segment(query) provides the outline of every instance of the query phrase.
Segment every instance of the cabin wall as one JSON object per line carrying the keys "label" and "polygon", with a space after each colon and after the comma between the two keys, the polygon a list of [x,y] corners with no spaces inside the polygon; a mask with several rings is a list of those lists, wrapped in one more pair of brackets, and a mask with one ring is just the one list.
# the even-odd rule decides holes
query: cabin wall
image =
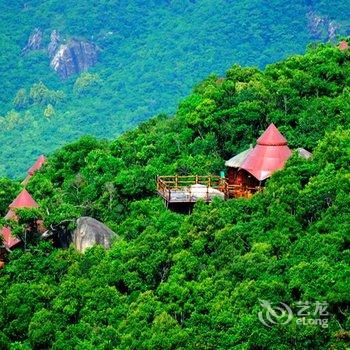
{"label": "cabin wall", "polygon": [[243,169],[233,168],[228,168],[228,175],[227,179],[229,185],[240,185],[250,187],[255,187],[260,185],[259,181],[253,176]]}
{"label": "cabin wall", "polygon": [[226,174],[228,174],[227,178],[228,182],[229,185],[233,185],[235,181],[235,178],[237,174],[237,169],[235,168],[228,168],[228,173]]}
{"label": "cabin wall", "polygon": [[1,247],[0,248],[0,262],[3,261],[5,261],[6,256],[7,252],[5,248]]}
{"label": "cabin wall", "polygon": [[256,187],[260,185],[259,179],[258,181],[254,176],[253,176],[244,170],[240,170],[241,173],[242,171],[242,175],[241,175],[244,179],[244,185],[248,187]]}

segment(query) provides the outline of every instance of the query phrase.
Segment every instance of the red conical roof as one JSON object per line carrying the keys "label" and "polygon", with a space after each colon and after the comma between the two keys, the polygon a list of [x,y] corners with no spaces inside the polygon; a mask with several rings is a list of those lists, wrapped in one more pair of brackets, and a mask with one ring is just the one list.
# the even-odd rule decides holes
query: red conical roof
{"label": "red conical roof", "polygon": [[344,51],[348,49],[349,47],[349,43],[348,45],[347,41],[342,41],[338,44],[340,45],[338,46],[341,51]]}
{"label": "red conical roof", "polygon": [[10,209],[21,208],[36,208],[39,206],[38,205],[34,199],[31,196],[26,189],[23,189],[19,195],[16,198],[9,206]]}
{"label": "red conical roof", "polygon": [[3,227],[0,232],[1,232],[3,244],[6,248],[10,249],[12,248],[21,242],[21,241],[19,238],[12,235],[11,230],[9,227]]}
{"label": "red conical roof", "polygon": [[36,161],[33,165],[33,166],[28,169],[28,173],[29,175],[33,175],[35,171],[39,170],[41,167],[46,161],[46,159],[44,155],[40,155]]}
{"label": "red conical roof", "polygon": [[260,145],[273,146],[287,145],[287,141],[285,138],[279,131],[273,123],[272,122],[262,135],[258,138],[257,143],[258,144]]}
{"label": "red conical roof", "polygon": [[274,124],[270,124],[270,125],[263,134],[257,141],[257,144],[248,156],[241,166],[241,168],[247,171],[260,181],[261,181],[271,176],[273,172],[284,167],[285,163],[291,155],[292,153],[287,145],[287,141],[281,133],[277,129]]}

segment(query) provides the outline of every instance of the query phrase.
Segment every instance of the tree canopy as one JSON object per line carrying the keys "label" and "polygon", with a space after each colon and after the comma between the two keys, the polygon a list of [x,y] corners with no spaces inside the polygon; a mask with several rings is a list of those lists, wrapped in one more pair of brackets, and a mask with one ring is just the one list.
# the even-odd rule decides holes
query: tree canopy
{"label": "tree canopy", "polygon": [[[222,79],[212,75],[195,87],[191,95],[181,102],[174,118],[160,115],[108,142],[87,136],[65,146],[51,155],[42,169],[34,175],[26,188],[40,205],[41,215],[46,226],[85,215],[101,220],[121,237],[108,252],[97,246],[80,255],[73,247],[65,250],[57,249],[47,242],[31,242],[25,250],[14,250],[0,276],[0,345],[5,349],[267,349],[347,349],[350,345],[350,323],[349,164],[350,149],[349,100],[350,53],[341,51],[330,44],[308,48],[305,55],[292,57],[263,69],[231,67]],[[289,141],[290,148],[304,147],[313,152],[313,158],[307,161],[294,153],[284,169],[275,173],[268,181],[265,190],[249,199],[216,200],[209,205],[198,202],[190,216],[169,211],[155,194],[155,175],[180,174],[217,174],[224,166],[224,160],[249,147],[270,122],[274,122]],[[309,324],[300,326],[294,321],[267,327],[259,321],[258,314],[261,309],[261,300],[287,304],[296,311],[299,302],[328,303],[328,327]],[[18,185],[2,179],[0,192],[16,193]]]}
{"label": "tree canopy", "polygon": [[[26,170],[39,154],[51,152],[86,134],[111,139],[159,113],[174,114],[179,101],[189,94],[193,85],[213,72],[221,76],[234,61],[242,66],[255,66],[260,68],[294,54],[304,53],[307,43],[316,41],[325,42],[329,40],[337,42],[339,36],[348,34],[350,13],[349,1],[323,0],[271,0],[267,1],[247,0],[184,0],[178,1],[162,0],[98,1],[90,2],[79,0],[73,2],[67,0],[27,1],[3,1],[0,13],[0,84],[1,88],[0,101],[0,176],[22,177]],[[55,30],[59,32],[62,44],[74,38],[92,41],[99,49],[98,64],[82,75],[75,75],[62,81],[51,68],[47,51],[51,33]],[[295,86],[288,86],[289,75],[286,71],[280,78],[280,96],[278,102],[287,112],[295,107],[293,93]],[[40,29],[43,36],[40,49],[21,54],[31,34],[36,28]],[[250,94],[264,94],[253,80],[247,86],[243,80],[234,89],[245,91],[240,98],[245,99]],[[190,118],[194,124],[214,107],[215,98],[206,96],[202,102],[201,117],[196,111]],[[307,74],[300,73],[296,84],[304,85],[304,95],[318,86],[322,96],[323,88],[316,80],[309,82]],[[337,78],[336,66],[327,66],[329,79]],[[254,108],[250,108],[251,118],[261,109],[257,103]],[[232,89],[226,83],[223,89]],[[242,115],[248,106],[242,106]],[[209,115],[205,123],[211,122]]]}

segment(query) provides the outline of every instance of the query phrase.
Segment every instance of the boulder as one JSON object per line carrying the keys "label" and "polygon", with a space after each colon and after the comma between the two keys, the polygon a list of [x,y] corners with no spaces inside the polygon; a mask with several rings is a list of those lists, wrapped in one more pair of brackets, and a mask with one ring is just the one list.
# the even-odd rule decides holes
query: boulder
{"label": "boulder", "polygon": [[[50,48],[50,54],[52,57],[50,65],[57,73],[63,80],[74,74],[80,73],[86,71],[90,67],[97,63],[98,50],[96,45],[92,43],[85,41],[81,41],[76,39],[72,39],[71,41],[65,44],[61,44],[53,55],[53,48]],[[52,41],[52,46],[58,43],[57,42],[57,38]]]}
{"label": "boulder", "polygon": [[106,250],[110,248],[112,239],[118,238],[118,235],[111,230],[107,226],[95,219],[90,217],[81,217],[77,219],[77,226],[72,236],[72,240],[74,245],[79,252],[84,252],[86,249],[98,244],[103,246]]}

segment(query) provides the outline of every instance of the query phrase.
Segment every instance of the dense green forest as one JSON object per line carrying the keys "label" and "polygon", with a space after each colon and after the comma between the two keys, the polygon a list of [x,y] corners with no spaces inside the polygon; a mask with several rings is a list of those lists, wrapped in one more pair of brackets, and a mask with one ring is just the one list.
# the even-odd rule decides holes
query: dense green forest
{"label": "dense green forest", "polygon": [[[71,248],[65,250],[53,248],[49,242],[33,242],[26,251],[19,249],[13,251],[5,268],[0,271],[0,349],[9,349],[245,349],[328,349],[345,350],[350,348],[350,197],[349,161],[350,155],[350,50],[342,52],[331,44],[308,48],[305,55],[292,57],[263,69],[231,67],[223,79],[211,76],[196,86],[191,94],[181,102],[174,117],[157,116],[111,141],[103,141],[87,136],[56,151],[28,185],[28,189],[40,206],[40,214],[47,226],[84,215],[93,216],[113,229],[120,237],[108,252],[97,246],[82,254]],[[273,121],[287,138],[292,149],[301,146],[313,152],[312,160],[302,159],[296,154],[291,157],[284,170],[275,173],[263,191],[250,199],[216,200],[211,204],[197,203],[191,216],[170,212],[155,194],[155,175],[160,174],[216,174],[223,169],[224,160],[245,149]],[[295,310],[299,302],[326,302],[328,306],[327,328],[319,325],[276,324],[269,328],[259,322],[260,300],[285,303]],[[18,191],[19,184],[3,178],[0,182],[1,216]],[[20,212],[20,223],[28,222],[30,211]]]}
{"label": "dense green forest", "polygon": [[[201,0],[115,1],[19,0],[8,0],[0,3],[0,145],[0,175],[21,176],[40,153],[48,153],[85,134],[91,134],[100,138],[113,138],[123,131],[159,113],[173,114],[180,99],[187,95],[194,84],[214,72],[221,76],[235,61],[243,66],[256,66],[262,68],[269,63],[275,62],[291,54],[303,53],[307,44],[312,41],[337,40],[337,36],[349,34],[350,1],[300,0],[292,1],[282,0],[258,1],[236,0]],[[91,74],[74,75],[63,82],[50,67],[47,53],[44,49],[48,44],[52,30],[57,30],[65,41],[75,37],[93,41],[99,48],[98,64],[89,70]],[[30,34],[36,28],[43,30],[43,49],[21,54]]]}

